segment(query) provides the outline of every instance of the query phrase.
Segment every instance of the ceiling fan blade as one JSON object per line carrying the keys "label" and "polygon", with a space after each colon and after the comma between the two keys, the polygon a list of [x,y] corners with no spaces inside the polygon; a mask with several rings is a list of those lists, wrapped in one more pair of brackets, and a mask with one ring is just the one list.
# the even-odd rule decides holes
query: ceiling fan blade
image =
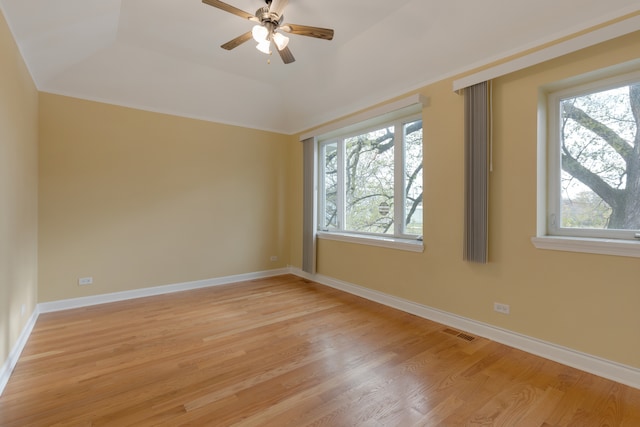
{"label": "ceiling fan blade", "polygon": [[288,47],[283,48],[285,49],[280,50],[276,49],[280,55],[281,58],[286,65],[295,61],[295,59]]}
{"label": "ceiling fan blade", "polygon": [[274,13],[278,15],[278,17],[282,16],[284,9],[287,5],[288,4],[288,0],[272,0],[272,1],[269,7],[269,11],[270,13]]}
{"label": "ceiling fan blade", "polygon": [[288,32],[292,34],[300,35],[328,40],[332,40],[334,35],[334,30],[330,29],[308,26],[293,24],[286,24],[279,27],[282,31]]}
{"label": "ceiling fan blade", "polygon": [[252,39],[252,32],[250,31],[248,32],[243,34],[226,43],[220,46],[222,47],[222,48],[227,50],[231,50],[235,48],[245,42],[251,39]]}
{"label": "ceiling fan blade", "polygon": [[254,15],[237,8],[221,1],[217,0],[202,0],[202,2],[209,5],[230,13],[234,14],[248,20],[259,22],[259,21]]}

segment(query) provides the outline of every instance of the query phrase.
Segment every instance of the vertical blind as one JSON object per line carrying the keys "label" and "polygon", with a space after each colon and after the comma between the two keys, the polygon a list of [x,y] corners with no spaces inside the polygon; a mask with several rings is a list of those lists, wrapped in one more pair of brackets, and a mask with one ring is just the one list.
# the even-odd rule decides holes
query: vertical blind
{"label": "vertical blind", "polygon": [[464,120],[465,134],[465,208],[464,259],[471,262],[488,263],[488,195],[489,187],[488,183],[490,154],[489,144],[490,138],[490,82],[482,82],[464,89],[465,116]]}
{"label": "vertical blind", "polygon": [[311,274],[315,274],[316,268],[316,212],[315,203],[316,199],[315,195],[316,187],[315,169],[316,159],[316,146],[314,137],[310,137],[302,141],[303,145],[303,244],[302,267],[303,271]]}

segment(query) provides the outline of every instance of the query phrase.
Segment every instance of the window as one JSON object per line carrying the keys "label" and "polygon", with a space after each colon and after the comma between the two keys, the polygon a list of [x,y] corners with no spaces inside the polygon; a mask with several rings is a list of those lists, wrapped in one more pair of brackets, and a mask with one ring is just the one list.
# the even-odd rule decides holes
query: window
{"label": "window", "polygon": [[640,73],[636,72],[580,86],[564,89],[549,95],[548,196],[547,235],[603,239],[640,240]]}
{"label": "window", "polygon": [[414,239],[422,235],[423,205],[422,120],[420,115],[414,115],[407,118],[398,118],[360,128],[354,131],[344,131],[327,139],[319,139],[319,156],[318,227],[321,231],[353,233],[364,235]]}

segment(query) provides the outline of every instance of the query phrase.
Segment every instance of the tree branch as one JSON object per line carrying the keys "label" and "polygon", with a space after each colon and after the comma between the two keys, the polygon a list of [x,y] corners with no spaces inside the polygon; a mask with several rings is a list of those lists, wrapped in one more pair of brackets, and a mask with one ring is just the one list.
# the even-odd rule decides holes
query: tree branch
{"label": "tree branch", "polygon": [[612,208],[618,207],[618,197],[622,195],[623,191],[615,189],[610,186],[596,174],[585,167],[565,151],[562,155],[562,169],[589,187]]}
{"label": "tree branch", "polygon": [[[385,134],[377,138],[372,142],[372,146],[379,152],[377,153],[382,153],[394,147],[394,135],[393,131],[392,133],[389,128],[387,128]],[[385,142],[387,143],[382,143]]]}
{"label": "tree branch", "polygon": [[563,117],[572,119],[585,128],[590,130],[599,136],[621,156],[627,163],[633,154],[633,149],[626,140],[622,138],[610,128],[604,124],[593,118],[581,109],[568,102],[563,102],[562,105]]}
{"label": "tree branch", "polygon": [[362,201],[365,200],[378,197],[383,197],[387,200],[392,200],[393,198],[388,196],[388,195],[381,193],[371,193],[373,194],[368,194],[361,197],[355,198],[348,203],[349,206],[353,206]]}
{"label": "tree branch", "polygon": [[421,194],[414,200],[408,213],[407,214],[405,221],[405,225],[410,223],[410,221],[418,206],[422,203],[423,197],[423,193],[419,193]]}
{"label": "tree branch", "polygon": [[[391,132],[388,127],[385,134],[379,137],[374,141],[372,145],[377,149],[380,154],[390,149],[394,146],[394,132]],[[419,120],[410,124],[406,127],[405,132],[408,135],[422,129],[422,120]]]}
{"label": "tree branch", "polygon": [[412,186],[419,173],[423,168],[423,163],[421,162],[418,166],[413,172],[410,176],[405,190],[405,197],[407,197],[408,193]]}

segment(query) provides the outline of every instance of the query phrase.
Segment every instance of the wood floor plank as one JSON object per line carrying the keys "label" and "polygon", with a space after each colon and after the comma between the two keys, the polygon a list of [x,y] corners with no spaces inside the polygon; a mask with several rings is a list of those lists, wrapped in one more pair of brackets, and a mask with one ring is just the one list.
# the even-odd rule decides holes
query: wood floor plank
{"label": "wood floor plank", "polygon": [[269,278],[45,314],[39,318],[0,400],[0,425],[10,427],[37,426],[237,426],[241,427],[364,426],[458,426],[462,425],[545,426],[640,426],[640,391],[462,332],[290,275]]}

